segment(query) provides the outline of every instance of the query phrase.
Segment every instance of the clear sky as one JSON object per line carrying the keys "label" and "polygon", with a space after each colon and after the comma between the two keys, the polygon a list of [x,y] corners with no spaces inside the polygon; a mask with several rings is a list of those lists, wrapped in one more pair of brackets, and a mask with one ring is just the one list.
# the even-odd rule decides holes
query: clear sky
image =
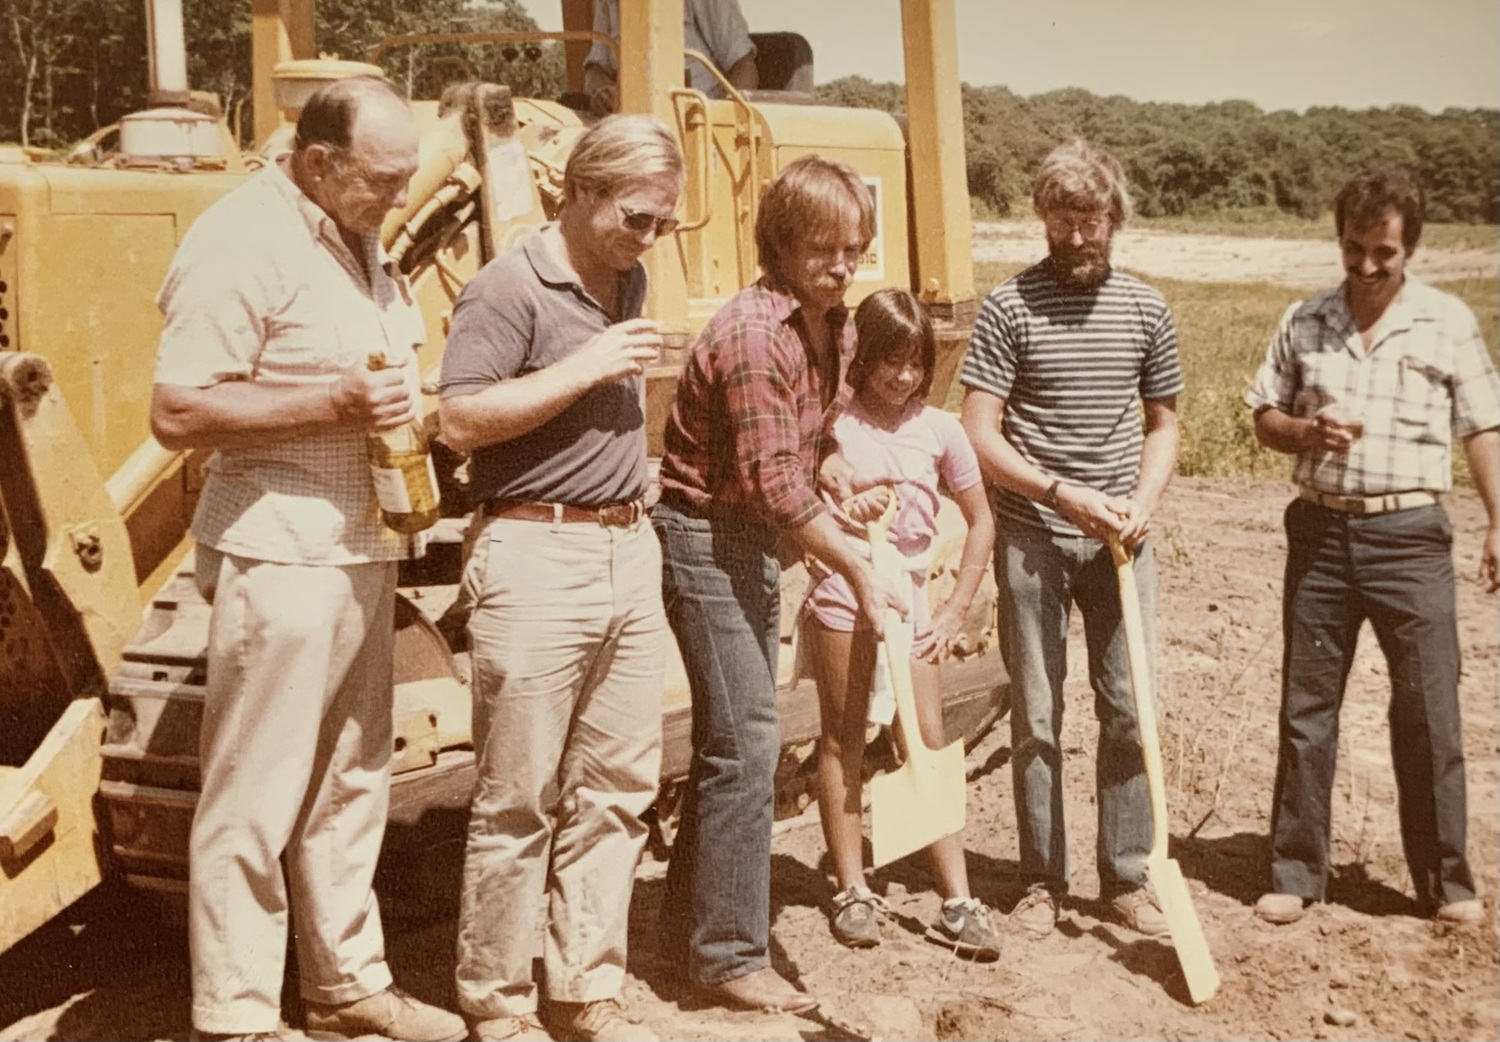
{"label": "clear sky", "polygon": [[[1448,106],[1500,108],[1500,2],[1493,0],[1015,0],[957,0],[961,78],[975,85],[1000,84],[1024,96],[1070,86],[1147,101],[1206,102],[1244,98],[1268,110],[1333,105],[1355,108],[1411,103],[1437,112]],[[812,43],[818,82],[858,73],[876,81],[901,81],[899,0],[741,0],[752,31],[800,31]],[[523,0],[545,29],[560,26],[557,0]]]}

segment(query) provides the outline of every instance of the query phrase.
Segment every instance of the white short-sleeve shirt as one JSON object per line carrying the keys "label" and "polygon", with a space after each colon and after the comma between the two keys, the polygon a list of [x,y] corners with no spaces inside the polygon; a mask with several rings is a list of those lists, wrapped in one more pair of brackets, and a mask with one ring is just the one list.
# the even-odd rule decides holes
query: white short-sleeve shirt
{"label": "white short-sleeve shirt", "polygon": [[[202,388],[233,379],[288,386],[332,383],[341,373],[366,364],[371,353],[383,353],[391,364],[405,365],[413,394],[419,390],[415,349],[426,337],[421,316],[402,277],[385,261],[375,234],[365,237],[364,256],[356,259],[325,212],[297,188],[282,168],[285,156],[205,210],[185,235],[157,299],[165,320],[154,374],[157,383]],[[363,431],[347,430],[293,438],[272,445],[214,451],[191,529],[199,544],[243,557],[285,563],[340,565],[399,559],[420,553],[419,540],[390,531],[379,519]]]}

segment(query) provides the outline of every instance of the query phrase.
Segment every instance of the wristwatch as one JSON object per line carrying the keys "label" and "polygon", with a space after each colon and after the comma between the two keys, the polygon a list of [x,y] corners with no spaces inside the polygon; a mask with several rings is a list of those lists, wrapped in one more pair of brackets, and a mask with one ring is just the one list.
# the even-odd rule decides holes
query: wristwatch
{"label": "wristwatch", "polygon": [[1055,511],[1058,507],[1058,494],[1061,483],[1061,478],[1054,478],[1041,499],[1041,503],[1048,508]]}

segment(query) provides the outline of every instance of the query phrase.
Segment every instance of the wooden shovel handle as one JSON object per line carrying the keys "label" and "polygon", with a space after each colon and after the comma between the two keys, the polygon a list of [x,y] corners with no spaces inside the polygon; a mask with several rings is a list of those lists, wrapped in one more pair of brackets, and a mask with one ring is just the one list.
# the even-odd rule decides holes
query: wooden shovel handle
{"label": "wooden shovel handle", "polygon": [[1168,843],[1168,823],[1157,724],[1151,682],[1150,667],[1131,556],[1115,535],[1111,534],[1109,542],[1117,574],[1123,623],[1126,636],[1132,686],[1137,713],[1137,723],[1152,808],[1153,826],[1152,856],[1166,858]]}

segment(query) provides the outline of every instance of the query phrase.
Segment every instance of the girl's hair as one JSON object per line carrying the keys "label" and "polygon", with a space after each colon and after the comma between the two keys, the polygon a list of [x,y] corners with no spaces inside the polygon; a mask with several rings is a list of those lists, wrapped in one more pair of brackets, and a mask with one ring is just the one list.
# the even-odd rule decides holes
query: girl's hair
{"label": "girl's hair", "polygon": [[914,341],[918,344],[923,376],[914,395],[925,399],[931,389],[936,359],[935,335],[929,315],[917,297],[908,290],[897,288],[885,288],[874,293],[861,302],[855,313],[857,344],[847,375],[848,382],[856,393],[861,393],[871,373],[878,364],[889,359],[905,359]]}

